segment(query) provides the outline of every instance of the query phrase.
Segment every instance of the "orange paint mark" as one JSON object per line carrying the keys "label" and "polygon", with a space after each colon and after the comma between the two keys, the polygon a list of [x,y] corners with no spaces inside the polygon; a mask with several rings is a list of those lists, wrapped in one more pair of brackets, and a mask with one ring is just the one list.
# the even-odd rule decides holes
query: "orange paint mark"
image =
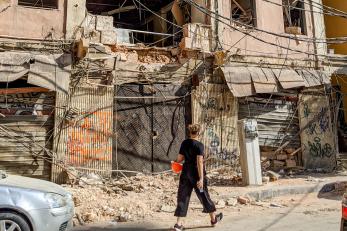
{"label": "orange paint mark", "polygon": [[[112,120],[107,118],[112,118],[112,112],[97,111],[89,115],[82,120],[80,127],[84,129],[80,132],[78,129],[72,128],[68,137],[67,148],[68,155],[68,159],[71,164],[84,164],[90,161],[101,161],[105,160],[110,159],[109,155],[112,154],[112,148],[109,141],[112,137]],[[97,118],[97,123],[93,125],[94,121],[92,117]]]}

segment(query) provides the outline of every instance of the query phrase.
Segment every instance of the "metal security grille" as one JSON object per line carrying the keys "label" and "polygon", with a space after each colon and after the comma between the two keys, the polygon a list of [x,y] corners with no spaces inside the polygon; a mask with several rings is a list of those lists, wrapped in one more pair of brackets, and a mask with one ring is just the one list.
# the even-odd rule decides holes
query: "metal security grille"
{"label": "metal security grille", "polygon": [[296,148],[300,147],[300,136],[297,135],[299,131],[299,124],[297,106],[297,102],[295,101],[277,100],[273,99],[249,97],[247,100],[239,101],[239,119],[243,119],[247,118],[256,119],[258,123],[259,141],[260,146],[279,147],[283,144],[288,141],[287,147]]}
{"label": "metal security grille", "polygon": [[192,104],[194,109],[192,113],[193,123],[200,124],[202,127],[202,132],[199,140],[205,145],[206,167],[209,170],[224,167],[231,167],[236,171],[240,169],[239,160],[239,149],[237,127],[237,116],[238,106],[236,98],[233,97],[229,89],[223,84],[201,84],[193,90],[192,99]]}
{"label": "metal security grille", "polygon": [[185,114],[188,97],[181,97],[186,94],[186,90],[179,86],[158,84],[152,85],[132,85],[120,85],[116,91],[115,104],[115,129],[116,139],[114,142],[113,169],[131,170],[143,172],[156,172],[169,169],[170,160],[175,159],[181,143],[185,138],[185,126],[186,128]]}
{"label": "metal security grille", "polygon": [[0,95],[0,112],[4,117],[0,116],[0,170],[5,170],[7,173],[37,178],[46,180],[50,180],[51,164],[51,159],[49,151],[52,149],[53,125],[55,94],[54,92],[32,92],[22,93],[34,88],[18,88],[15,94]]}

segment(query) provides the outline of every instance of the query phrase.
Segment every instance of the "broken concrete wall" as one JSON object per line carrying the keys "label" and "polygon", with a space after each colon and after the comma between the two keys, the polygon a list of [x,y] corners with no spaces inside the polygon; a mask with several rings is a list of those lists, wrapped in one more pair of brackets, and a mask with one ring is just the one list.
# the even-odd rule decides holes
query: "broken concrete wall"
{"label": "broken concrete wall", "polygon": [[90,38],[91,42],[100,43],[109,45],[116,44],[117,42],[117,30],[113,25],[114,19],[112,16],[108,16],[96,15],[88,14],[86,18],[85,24],[84,27],[84,35],[88,38]]}
{"label": "broken concrete wall", "polygon": [[29,7],[20,6],[17,4],[18,0],[6,0],[0,2],[0,35],[6,36],[21,37],[31,39],[39,39],[50,38],[59,39],[64,37],[64,29],[65,7],[66,0],[62,0],[58,1],[58,9],[48,9]]}
{"label": "broken concrete wall", "polygon": [[[218,20],[225,22],[225,24],[221,22],[217,23],[216,19],[212,16],[211,21],[211,25],[213,29],[213,35],[216,36],[215,31],[218,30],[218,36],[217,48],[222,48],[225,50],[229,50],[240,55],[274,56],[286,56],[288,52],[291,58],[308,58],[307,54],[297,52],[293,50],[297,50],[310,53],[314,53],[314,47],[312,43],[292,40],[263,32],[260,32],[256,30],[250,30],[220,17]],[[282,0],[274,0],[273,3],[262,1],[264,0],[254,0],[255,6],[255,10],[254,14],[255,20],[255,27],[261,30],[283,35],[288,35],[290,34],[285,34],[282,5]],[[231,1],[211,0],[212,10],[217,11],[213,7],[218,6],[218,14],[221,14],[223,17],[230,18],[231,12]],[[305,7],[308,11],[305,11],[306,31],[306,35],[299,35],[298,37],[313,38],[313,27],[310,13],[309,12],[309,6],[305,3]],[[232,25],[232,28],[227,25]],[[244,35],[248,33],[251,35]],[[286,49],[287,47],[292,50]]]}
{"label": "broken concrete wall", "polygon": [[73,39],[79,36],[79,32],[85,22],[86,18],[86,0],[68,0],[66,8],[67,8],[66,12],[66,39]]}

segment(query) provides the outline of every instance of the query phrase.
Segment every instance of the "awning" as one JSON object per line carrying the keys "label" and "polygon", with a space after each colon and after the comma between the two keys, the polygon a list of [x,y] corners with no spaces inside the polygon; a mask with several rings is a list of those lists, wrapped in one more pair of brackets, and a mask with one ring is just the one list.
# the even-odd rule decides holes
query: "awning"
{"label": "awning", "polygon": [[328,74],[323,71],[317,70],[297,70],[297,71],[303,78],[305,83],[305,87],[310,87],[319,86],[324,84],[328,84],[330,83],[330,79]]}
{"label": "awning", "polygon": [[0,82],[11,82],[21,78],[28,73],[29,69],[29,63],[32,58],[32,57],[29,53],[13,52],[1,52],[0,55]]}
{"label": "awning", "polygon": [[275,74],[273,73],[271,69],[267,68],[252,67],[248,67],[246,68],[250,71],[254,86],[256,93],[269,93],[278,92],[279,90]]}
{"label": "awning", "polygon": [[241,66],[224,66],[226,67],[221,67],[225,79],[229,88],[235,97],[242,97],[249,96],[255,94],[255,91],[252,83],[252,79],[251,74],[247,67]]}
{"label": "awning", "polygon": [[71,67],[71,55],[65,54],[56,54],[54,55],[39,55],[35,56],[35,62],[30,65],[30,71],[28,75],[28,83],[46,88],[55,91],[59,91],[67,94],[69,86],[70,81]]}
{"label": "awning", "polygon": [[28,77],[27,81],[31,84],[55,91],[61,91],[67,93],[69,86],[71,70],[71,55],[67,54],[49,54],[51,55],[34,54],[22,52],[0,52],[0,82],[12,82],[21,78],[27,75]]}
{"label": "awning", "polygon": [[240,63],[229,63],[217,69],[215,73],[223,75],[230,90],[235,97],[244,97],[264,93],[271,93],[278,92],[282,89],[288,89],[317,86],[330,83],[329,77],[325,72],[313,69],[307,70],[296,70],[286,67],[271,68],[255,66],[250,66]]}
{"label": "awning", "polygon": [[290,89],[294,88],[303,87],[305,86],[305,83],[303,77],[298,74],[295,70],[291,69],[284,68],[280,68],[278,69],[272,69],[276,77],[280,84],[283,89]]}

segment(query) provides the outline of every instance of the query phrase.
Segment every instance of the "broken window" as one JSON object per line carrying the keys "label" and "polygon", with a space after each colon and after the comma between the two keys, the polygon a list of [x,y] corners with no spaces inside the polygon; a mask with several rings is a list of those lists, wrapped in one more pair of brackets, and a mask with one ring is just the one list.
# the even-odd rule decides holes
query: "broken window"
{"label": "broken window", "polygon": [[166,46],[177,45],[182,36],[179,26],[183,26],[189,19],[188,15],[185,8],[184,3],[178,3],[177,1],[169,0],[87,0],[87,9],[89,13],[96,15],[104,15],[113,17],[114,24],[113,26],[118,29],[119,33],[125,31],[130,33],[131,40],[136,43],[142,43],[146,45]]}
{"label": "broken window", "polygon": [[18,5],[31,7],[42,8],[48,8],[57,9],[58,7],[58,0],[18,0]]}
{"label": "broken window", "polygon": [[230,17],[233,21],[240,22],[240,24],[243,24],[256,26],[255,13],[255,5],[254,0],[232,0],[231,3],[231,17]]}
{"label": "broken window", "polygon": [[285,32],[291,34],[299,35],[306,34],[305,14],[304,3],[303,1],[295,0],[283,0],[283,12]]}

